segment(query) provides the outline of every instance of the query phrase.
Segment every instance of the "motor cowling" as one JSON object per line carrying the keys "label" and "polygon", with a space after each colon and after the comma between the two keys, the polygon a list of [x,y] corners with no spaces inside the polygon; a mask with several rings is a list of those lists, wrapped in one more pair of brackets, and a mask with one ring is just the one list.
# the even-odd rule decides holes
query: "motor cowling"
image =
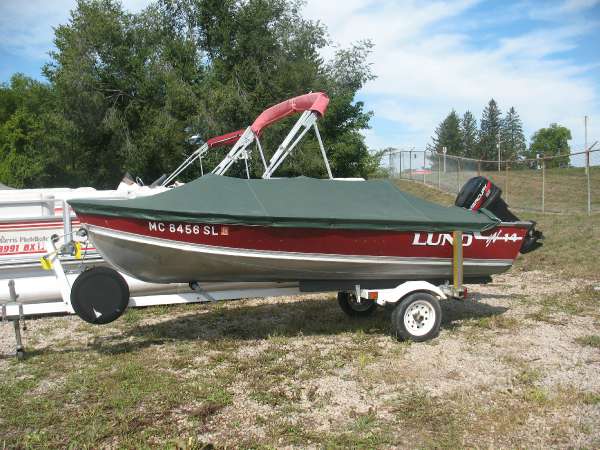
{"label": "motor cowling", "polygon": [[[510,211],[506,202],[501,198],[502,190],[487,178],[482,176],[478,176],[470,179],[465,183],[459,192],[455,200],[455,205],[461,207],[471,210],[476,211],[483,208],[491,212],[497,217],[504,222],[517,222],[521,220]],[[520,252],[525,253],[535,250],[542,245],[539,241],[543,239],[543,234],[535,228],[536,222],[530,221],[531,225],[521,247]]]}

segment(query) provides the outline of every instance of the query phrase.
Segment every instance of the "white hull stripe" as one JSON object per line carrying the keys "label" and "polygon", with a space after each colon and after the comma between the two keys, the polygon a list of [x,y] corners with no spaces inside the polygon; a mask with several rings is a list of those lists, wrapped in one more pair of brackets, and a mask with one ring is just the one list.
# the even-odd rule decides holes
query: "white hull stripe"
{"label": "white hull stripe", "polygon": [[[233,248],[181,242],[177,242],[161,238],[143,236],[138,234],[120,231],[116,231],[103,227],[92,225],[87,225],[90,233],[108,237],[118,240],[122,240],[183,251],[240,257],[246,256],[255,258],[301,260],[311,260],[325,262],[396,264],[421,264],[445,266],[451,263],[451,258],[411,257],[401,257],[354,255],[346,255],[307,253]],[[471,266],[491,266],[504,267],[512,265],[512,260],[500,259],[465,259],[463,264]]]}

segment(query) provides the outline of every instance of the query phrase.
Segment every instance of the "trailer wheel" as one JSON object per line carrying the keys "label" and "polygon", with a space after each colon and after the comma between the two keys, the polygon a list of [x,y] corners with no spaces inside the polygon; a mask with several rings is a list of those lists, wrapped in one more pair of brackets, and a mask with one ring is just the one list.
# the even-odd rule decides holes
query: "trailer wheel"
{"label": "trailer wheel", "polygon": [[95,267],[81,273],[74,282],[71,291],[71,304],[76,314],[85,321],[92,324],[107,324],[119,318],[125,311],[129,302],[130,292],[126,281],[116,270],[106,267]]}
{"label": "trailer wheel", "polygon": [[424,292],[416,292],[404,298],[395,308],[392,314],[392,321],[393,333],[396,338],[400,340],[411,340],[415,342],[422,342],[434,338],[439,334],[441,319],[441,309],[438,300],[431,294]]}
{"label": "trailer wheel", "polygon": [[352,317],[366,317],[371,315],[377,307],[377,304],[372,300],[362,299],[358,302],[354,293],[344,292],[338,292],[338,297],[337,295],[338,302],[342,310],[348,315]]}

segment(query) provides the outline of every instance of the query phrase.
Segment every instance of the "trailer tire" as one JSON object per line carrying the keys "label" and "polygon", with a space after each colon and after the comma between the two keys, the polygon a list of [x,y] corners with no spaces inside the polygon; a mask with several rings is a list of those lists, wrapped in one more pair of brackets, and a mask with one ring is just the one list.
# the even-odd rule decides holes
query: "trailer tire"
{"label": "trailer tire", "polygon": [[415,292],[405,297],[397,304],[392,313],[392,318],[393,335],[399,340],[410,340],[416,342],[422,342],[437,337],[439,333],[441,320],[441,308],[438,301],[432,294],[425,292]]}
{"label": "trailer tire", "polygon": [[71,291],[71,304],[76,314],[85,321],[92,324],[107,324],[119,318],[125,311],[129,302],[130,292],[126,281],[117,271],[108,267],[95,267],[81,273],[74,282]]}
{"label": "trailer tire", "polygon": [[371,300],[362,299],[360,303],[356,302],[356,296],[354,293],[346,292],[338,292],[337,300],[340,307],[348,316],[355,317],[368,317],[374,312],[378,304]]}

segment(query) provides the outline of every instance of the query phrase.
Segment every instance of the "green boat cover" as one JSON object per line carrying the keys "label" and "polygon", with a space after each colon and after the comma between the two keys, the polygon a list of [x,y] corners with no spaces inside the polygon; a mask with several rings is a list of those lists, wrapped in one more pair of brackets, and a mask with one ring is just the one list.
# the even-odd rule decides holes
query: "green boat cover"
{"label": "green boat cover", "polygon": [[316,179],[304,177],[281,179],[242,179],[211,175],[206,175],[192,182],[156,195],[127,200],[101,200],[75,199],[67,201],[78,214],[86,214],[162,221],[216,224],[259,225],[263,226],[387,230],[436,231],[455,231],[476,232],[493,228],[501,221],[489,211],[474,212],[458,207],[445,207],[418,198],[400,190],[390,180],[355,181]]}

